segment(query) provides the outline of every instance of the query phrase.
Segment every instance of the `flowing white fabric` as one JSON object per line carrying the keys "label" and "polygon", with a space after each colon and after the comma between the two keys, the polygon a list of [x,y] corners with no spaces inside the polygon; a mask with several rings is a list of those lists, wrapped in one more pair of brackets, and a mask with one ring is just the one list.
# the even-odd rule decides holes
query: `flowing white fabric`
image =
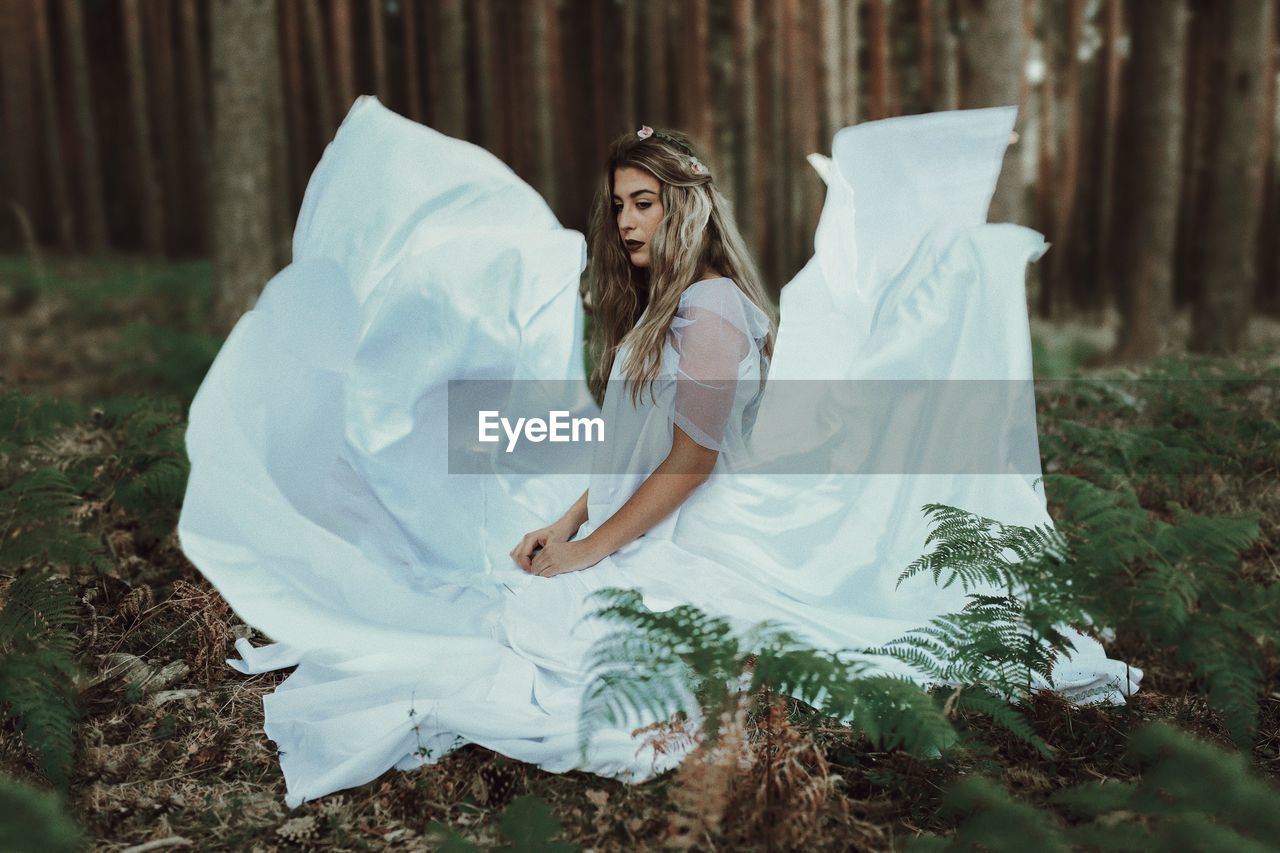
{"label": "flowing white fabric", "polygon": [[[429,761],[468,741],[556,772],[579,769],[640,782],[681,759],[644,748],[627,726],[599,733],[584,760],[577,741],[587,648],[601,633],[585,598],[602,587],[636,587],[655,610],[691,602],[746,626],[764,619],[784,620],[815,644],[835,649],[880,645],[964,603],[963,593],[922,578],[895,588],[898,575],[924,548],[926,502],[947,503],[1017,524],[1046,522],[1045,501],[1028,472],[958,475],[726,474],[748,434],[787,427],[769,393],[775,379],[1025,379],[1031,376],[1024,268],[1047,248],[1038,232],[984,220],[1016,109],[1007,107],[898,118],[845,128],[836,134],[813,260],[783,289],[780,330],[771,366],[760,348],[767,320],[728,278],[696,282],[686,291],[667,342],[656,394],[636,409],[613,381],[602,408],[632,431],[583,475],[450,475],[446,458],[447,385],[450,379],[553,379],[575,389],[563,408],[599,415],[585,388],[578,281],[586,257],[583,237],[561,227],[539,195],[489,152],[401,117],[367,96],[354,104],[311,178],[294,234],[294,257],[233,329],[193,401],[186,441],[192,468],[178,529],[183,550],[243,619],[277,642],[258,648],[241,639],[233,665],[245,674],[298,667],[264,702],[266,734],[277,744],[291,805]],[[675,425],[720,454],[716,474],[661,524],[589,569],[548,579],[521,573],[507,554],[523,533],[556,519],[589,486],[587,533],[618,509],[669,451]],[[1081,701],[1123,701],[1142,673],[1106,656],[1098,643],[1077,635],[1078,652],[1054,671],[1054,687]],[[868,409],[864,453],[926,453],[934,423]],[[1034,426],[1034,408],[1007,413]],[[914,675],[907,667],[881,660],[886,670]]]}

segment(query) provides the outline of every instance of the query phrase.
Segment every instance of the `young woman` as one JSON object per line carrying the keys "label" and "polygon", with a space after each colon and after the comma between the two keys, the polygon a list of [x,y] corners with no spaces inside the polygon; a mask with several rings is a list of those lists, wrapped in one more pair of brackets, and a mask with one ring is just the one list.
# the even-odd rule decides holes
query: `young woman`
{"label": "young woman", "polygon": [[[493,155],[360,98],[352,107],[310,179],[294,235],[294,256],[229,335],[191,405],[187,438],[191,472],[177,531],[185,554],[268,644],[237,640],[234,667],[248,674],[297,667],[264,701],[264,733],[276,743],[290,805],[438,759],[461,743],[475,743],[554,772],[578,769],[639,782],[681,760],[632,734],[646,719],[605,728],[580,752],[579,731],[592,643],[603,635],[591,594],[606,587],[636,589],[652,611],[689,603],[743,628],[771,618],[826,651],[876,647],[965,604],[964,591],[897,576],[926,549],[925,503],[943,503],[1016,525],[1048,522],[1038,464],[966,472],[937,467],[937,448],[958,435],[965,455],[987,443],[1003,448],[1015,425],[1034,438],[1034,405],[995,410],[988,399],[963,395],[938,410],[875,405],[882,380],[1031,379],[1024,268],[1047,248],[1041,235],[1020,226],[984,221],[1017,110],[1010,107],[909,116],[844,128],[833,138],[826,198],[809,263],[784,287],[778,323],[709,169],[679,134],[642,127],[616,141],[605,169],[588,241],[561,226],[542,198]],[[592,449],[590,474],[499,468],[479,476],[452,468],[450,408],[455,379],[555,380],[569,410],[604,415],[615,440]],[[1071,634],[1078,652],[1054,670],[1054,687],[1072,698],[1123,701],[1142,676],[1086,636]],[[837,465],[801,467],[804,452],[845,441],[879,468],[863,477]],[[770,445],[797,450],[796,465],[772,477],[734,469],[746,449]],[[596,408],[585,371],[580,275],[588,265],[594,321]],[[777,393],[800,385],[825,391],[809,407]],[[877,669],[919,679],[907,665],[878,657]]]}
{"label": "young woman", "polygon": [[[613,141],[592,220],[588,272],[593,305],[598,305],[594,339],[597,388],[603,383],[616,398],[630,391],[627,401],[606,399],[605,414],[615,414],[619,405],[639,406],[643,391],[660,403],[644,421],[658,447],[669,445],[668,451],[620,507],[588,534],[574,539],[590,516],[590,488],[556,522],[526,534],[510,554],[523,570],[545,577],[589,568],[670,516],[715,470],[729,430],[729,448],[750,429],[751,401],[760,398],[777,328],[773,311],[723,195],[685,136],[644,126]],[[596,500],[597,511],[604,511],[605,502]],[[667,388],[654,391],[659,379]]]}

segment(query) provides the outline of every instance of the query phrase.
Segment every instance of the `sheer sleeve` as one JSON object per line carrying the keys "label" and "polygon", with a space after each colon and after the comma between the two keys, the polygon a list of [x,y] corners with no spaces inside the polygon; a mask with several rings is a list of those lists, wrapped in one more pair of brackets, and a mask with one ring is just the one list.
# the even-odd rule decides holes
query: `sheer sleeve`
{"label": "sheer sleeve", "polygon": [[718,451],[722,449],[728,424],[734,411],[741,366],[753,347],[754,323],[747,310],[747,299],[730,280],[721,279],[697,283],[686,291],[671,327],[671,343],[677,357],[675,373],[676,386],[672,421],[700,445]]}

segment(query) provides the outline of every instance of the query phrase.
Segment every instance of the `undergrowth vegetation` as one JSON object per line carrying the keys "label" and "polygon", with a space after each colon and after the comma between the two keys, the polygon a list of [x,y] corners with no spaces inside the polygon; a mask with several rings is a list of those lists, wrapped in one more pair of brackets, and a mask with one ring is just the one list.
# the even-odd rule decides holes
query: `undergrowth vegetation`
{"label": "undergrowth vegetation", "polygon": [[[284,675],[239,676],[224,665],[237,637],[259,640],[181,554],[174,530],[186,481],[185,410],[221,341],[202,333],[209,275],[204,263],[153,268],[65,266],[38,276],[20,262],[0,258],[0,293],[8,344],[0,365],[0,849],[62,850],[163,841],[205,849],[630,849],[634,847],[932,849],[1276,849],[1280,831],[1280,659],[1280,571],[1274,556],[1280,539],[1280,370],[1260,359],[1167,358],[1137,371],[1101,371],[1038,383],[1040,438],[1052,526],[1024,529],[941,504],[922,507],[933,527],[914,564],[889,568],[905,581],[960,584],[968,604],[878,648],[831,653],[808,648],[779,623],[740,633],[714,614],[686,606],[655,614],[630,590],[602,593],[601,614],[616,630],[595,648],[595,675],[581,724],[584,745],[601,726],[638,716],[665,720],[641,732],[655,748],[688,754],[675,771],[636,787],[574,772],[556,776],[468,745],[414,772],[391,771],[370,784],[287,811],[275,749],[262,732],[261,700]],[[1123,705],[1073,704],[1051,689],[1052,665],[1071,649],[1071,628],[1102,641],[1109,655],[1143,669],[1141,688]],[[876,667],[877,660],[916,670],[929,688]],[[1072,359],[1037,348],[1061,376]]]}

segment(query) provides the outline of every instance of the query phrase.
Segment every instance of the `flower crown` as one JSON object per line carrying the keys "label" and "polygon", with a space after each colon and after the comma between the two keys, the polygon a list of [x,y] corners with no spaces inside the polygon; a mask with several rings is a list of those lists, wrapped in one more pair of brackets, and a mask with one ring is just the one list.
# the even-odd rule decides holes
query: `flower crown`
{"label": "flower crown", "polygon": [[644,125],[637,132],[637,136],[641,139],[646,139],[652,136],[665,141],[683,150],[689,154],[689,167],[695,174],[702,175],[707,173],[707,168],[697,157],[691,146],[686,142],[664,131],[656,131],[651,127]]}

